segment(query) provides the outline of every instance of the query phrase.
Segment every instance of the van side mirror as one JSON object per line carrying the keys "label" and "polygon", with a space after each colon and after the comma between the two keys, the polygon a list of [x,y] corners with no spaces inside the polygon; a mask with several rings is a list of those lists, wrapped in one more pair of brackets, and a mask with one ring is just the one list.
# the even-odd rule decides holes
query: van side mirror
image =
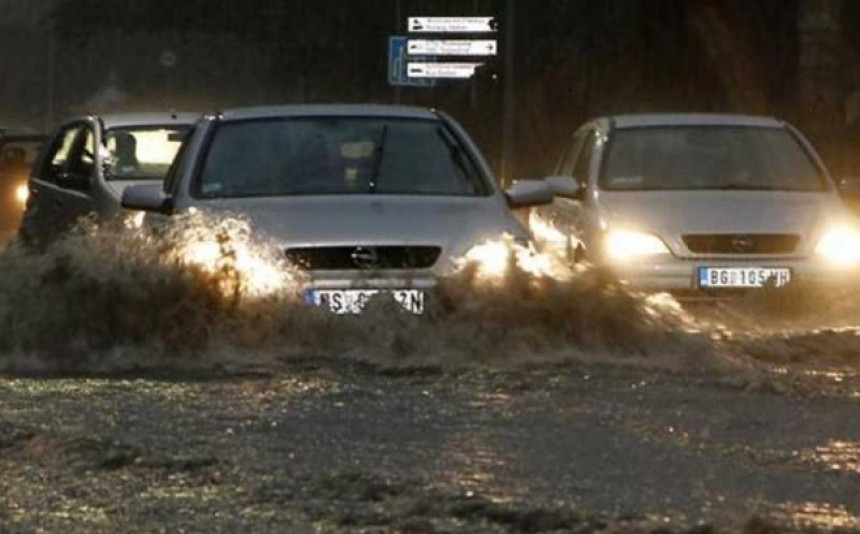
{"label": "van side mirror", "polygon": [[553,194],[548,184],[541,180],[522,180],[516,182],[507,189],[505,193],[508,205],[512,209],[517,209],[533,207],[544,205],[552,203],[553,198]]}
{"label": "van side mirror", "polygon": [[165,194],[162,189],[162,184],[145,184],[129,186],[123,190],[121,201],[122,207],[130,210],[150,212],[165,214],[170,214],[172,207],[172,201],[171,197]]}
{"label": "van side mirror", "polygon": [[584,190],[573,176],[551,176],[544,179],[544,180],[548,185],[554,196],[576,200],[582,199]]}

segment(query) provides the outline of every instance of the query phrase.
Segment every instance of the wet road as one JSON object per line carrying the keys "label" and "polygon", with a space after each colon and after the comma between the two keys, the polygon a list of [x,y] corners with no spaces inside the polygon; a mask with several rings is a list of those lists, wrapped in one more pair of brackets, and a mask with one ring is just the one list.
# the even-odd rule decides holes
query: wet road
{"label": "wet road", "polygon": [[798,386],[775,375],[759,381],[619,366],[567,364],[506,371],[427,372],[418,370],[393,373],[353,364],[316,364],[311,361],[266,375],[212,379],[7,379],[0,382],[0,521],[13,531],[62,530],[68,532],[117,531],[305,531],[418,532],[595,531],[608,527],[637,531],[697,529],[740,530],[753,516],[783,528],[860,530],[860,401],[849,378],[822,376]]}

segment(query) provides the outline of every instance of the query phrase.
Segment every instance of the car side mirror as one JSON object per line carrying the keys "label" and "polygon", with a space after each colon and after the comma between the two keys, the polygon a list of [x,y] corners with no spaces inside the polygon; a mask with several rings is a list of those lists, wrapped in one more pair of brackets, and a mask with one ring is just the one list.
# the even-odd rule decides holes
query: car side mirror
{"label": "car side mirror", "polygon": [[553,202],[553,194],[549,186],[545,181],[539,180],[522,180],[516,182],[505,191],[508,206],[512,209],[517,209],[533,207],[549,204]]}
{"label": "car side mirror", "polygon": [[580,200],[583,196],[584,190],[574,177],[570,176],[551,176],[543,179],[548,185],[554,196],[575,200]]}
{"label": "car side mirror", "polygon": [[121,204],[123,208],[138,211],[151,212],[165,214],[170,214],[172,207],[172,198],[163,192],[161,184],[142,184],[127,187],[123,191],[121,199]]}

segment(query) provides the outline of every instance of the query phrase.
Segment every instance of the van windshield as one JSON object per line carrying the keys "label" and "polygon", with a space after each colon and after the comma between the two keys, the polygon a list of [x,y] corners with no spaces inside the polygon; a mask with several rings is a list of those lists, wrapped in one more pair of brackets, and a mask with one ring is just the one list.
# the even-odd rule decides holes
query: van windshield
{"label": "van windshield", "polygon": [[827,189],[827,184],[821,171],[795,137],[784,129],[764,127],[688,126],[623,128],[615,133],[609,145],[607,159],[600,178],[600,188],[618,191],[641,190],[753,190],[818,191]]}

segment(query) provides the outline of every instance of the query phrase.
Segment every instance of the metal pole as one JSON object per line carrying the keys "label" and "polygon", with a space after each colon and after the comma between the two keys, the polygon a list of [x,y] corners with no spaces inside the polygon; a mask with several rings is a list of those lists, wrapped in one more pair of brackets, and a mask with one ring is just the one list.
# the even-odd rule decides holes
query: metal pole
{"label": "metal pole", "polygon": [[45,133],[53,128],[55,119],[55,83],[54,32],[53,26],[49,26],[47,33],[47,86],[45,123],[43,129]]}
{"label": "metal pole", "polygon": [[501,177],[503,186],[509,185],[513,180],[514,167],[516,110],[515,89],[514,53],[515,43],[515,18],[514,0],[505,0],[503,43],[505,51],[503,81],[503,116],[502,135],[503,139],[502,156],[502,166]]}
{"label": "metal pole", "polygon": [[[395,23],[395,31],[397,35],[401,35],[402,27],[402,0],[396,0],[395,13],[396,20]],[[401,86],[397,85],[395,87],[395,104],[402,104],[402,90]]]}
{"label": "metal pole", "polygon": [[[473,76],[470,82],[470,106],[472,113],[476,113],[478,106],[478,93],[477,76]],[[480,15],[479,6],[479,0],[473,0],[472,11],[472,15],[476,16]]]}

